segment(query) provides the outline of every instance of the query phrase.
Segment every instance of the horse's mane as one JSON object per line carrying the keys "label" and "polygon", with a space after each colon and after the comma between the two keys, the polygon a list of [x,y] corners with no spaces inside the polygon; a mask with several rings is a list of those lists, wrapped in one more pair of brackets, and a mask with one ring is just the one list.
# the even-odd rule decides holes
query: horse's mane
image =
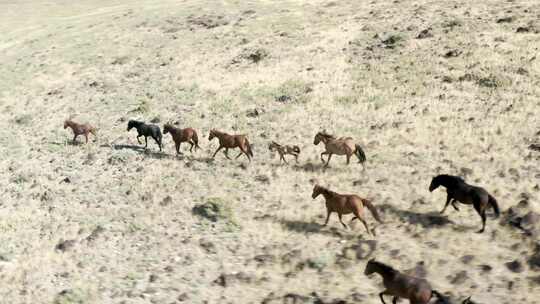
{"label": "horse's mane", "polygon": [[443,174],[436,176],[435,179],[440,180],[450,180],[460,182],[465,182],[465,181],[462,177],[458,176],[455,176],[446,174]]}
{"label": "horse's mane", "polygon": [[327,131],[322,131],[317,134],[319,134],[324,137],[332,139],[333,139],[337,138],[333,135],[328,133],[325,132]]}
{"label": "horse's mane", "polygon": [[381,262],[375,261],[374,260],[370,262],[376,265],[383,271],[389,273],[398,273],[399,271],[388,265]]}

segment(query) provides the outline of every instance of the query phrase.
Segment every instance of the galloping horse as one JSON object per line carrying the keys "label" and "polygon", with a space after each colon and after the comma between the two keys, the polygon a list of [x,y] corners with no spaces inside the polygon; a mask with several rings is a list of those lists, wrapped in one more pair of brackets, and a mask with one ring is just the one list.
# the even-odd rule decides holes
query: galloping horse
{"label": "galloping horse", "polygon": [[246,135],[230,135],[224,132],[219,131],[211,128],[209,135],[209,141],[216,137],[218,138],[219,142],[219,146],[217,150],[213,154],[212,158],[215,158],[216,154],[222,149],[225,148],[224,155],[229,159],[228,153],[228,149],[236,148],[238,147],[241,151],[236,157],[236,159],[243,154],[245,154],[251,163],[251,157],[253,157],[253,153],[249,142]]}
{"label": "galloping horse", "polygon": [[182,142],[187,142],[191,145],[190,150],[191,153],[193,148],[200,149],[198,142],[198,136],[196,131],[192,128],[187,128],[183,129],[177,128],[172,125],[167,123],[163,127],[163,133],[165,134],[170,133],[172,137],[175,144],[177,155],[180,154],[180,146]]}
{"label": "galloping horse", "polygon": [[482,221],[482,227],[477,233],[481,233],[485,230],[486,216],[486,211],[491,205],[497,217],[500,215],[499,207],[496,199],[483,188],[474,186],[467,184],[461,177],[442,174],[444,175],[439,175],[433,178],[429,187],[429,191],[431,192],[440,186],[444,186],[447,190],[447,198],[446,203],[440,214],[444,213],[449,204],[451,203],[453,208],[457,211],[460,209],[456,206],[456,202],[459,202],[463,204],[473,205],[475,209],[480,216]]}
{"label": "galloping horse", "polygon": [[359,163],[361,163],[365,170],[364,162],[366,161],[366,157],[364,152],[361,147],[353,142],[353,138],[349,137],[344,137],[338,138],[323,131],[316,134],[314,138],[314,145],[318,145],[321,141],[324,143],[326,151],[321,153],[320,157],[322,162],[325,163],[322,155],[328,155],[328,159],[326,162],[325,166],[328,166],[331,158],[333,154],[340,155],[346,155],[347,159],[347,164],[349,164],[351,156],[354,154],[358,157]]}
{"label": "galloping horse", "polygon": [[371,201],[354,194],[341,194],[337,193],[316,184],[313,189],[312,198],[314,199],[321,194],[323,195],[326,201],[327,217],[324,226],[328,224],[329,219],[332,212],[337,212],[341,224],[347,229],[347,225],[342,220],[342,215],[352,213],[356,216],[351,221],[357,219],[361,221],[367,230],[368,234],[372,234],[368,226],[364,216],[364,206],[367,207],[378,222],[383,223],[376,209],[371,203]]}
{"label": "galloping horse", "polygon": [[382,295],[392,295],[393,297],[392,303],[396,304],[399,297],[409,299],[409,303],[414,304],[427,304],[434,294],[439,298],[443,298],[440,293],[432,289],[427,280],[406,275],[401,273],[397,270],[372,258],[367,264],[364,273],[365,275],[369,275],[373,273],[377,273],[381,275],[383,279],[383,284],[386,289],[379,294],[381,300],[383,304],[386,304]]}
{"label": "galloping horse", "polygon": [[294,156],[295,158],[296,163],[298,163],[298,157],[300,153],[300,148],[296,145],[281,145],[274,141],[273,141],[269,144],[269,148],[270,152],[277,151],[280,156],[280,164],[283,160],[287,165],[288,163],[283,156],[289,154]]}
{"label": "galloping horse", "polygon": [[65,130],[68,126],[72,129],[74,136],[73,140],[74,144],[76,142],[76,138],[80,135],[84,135],[85,137],[86,143],[88,143],[88,137],[89,133],[93,134],[93,135],[97,140],[97,134],[96,136],[97,129],[92,126],[88,124],[80,124],[75,122],[70,119],[64,121],[64,128]]}
{"label": "galloping horse", "polygon": [[133,128],[136,128],[138,133],[137,140],[141,145],[139,137],[144,136],[145,140],[145,150],[147,147],[147,137],[150,136],[155,140],[159,147],[160,151],[162,151],[162,135],[159,126],[150,124],[146,124],[140,121],[130,120],[128,123],[127,131],[129,131]]}

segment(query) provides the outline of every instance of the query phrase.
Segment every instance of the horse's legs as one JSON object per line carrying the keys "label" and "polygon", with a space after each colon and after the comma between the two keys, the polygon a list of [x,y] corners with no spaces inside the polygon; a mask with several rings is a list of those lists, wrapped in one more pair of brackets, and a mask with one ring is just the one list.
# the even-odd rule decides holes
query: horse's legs
{"label": "horse's legs", "polygon": [[397,303],[398,297],[396,296],[394,296],[392,300],[392,303],[395,304]]}
{"label": "horse's legs", "polygon": [[386,304],[384,300],[383,295],[385,294],[386,290],[382,292],[379,294],[379,296],[383,304]]}
{"label": "horse's legs", "polygon": [[176,143],[175,141],[176,153],[178,156],[180,153],[180,147],[181,143],[180,142]]}
{"label": "horse's legs", "polygon": [[298,163],[298,154],[294,154],[296,163]]}
{"label": "horse's legs", "polygon": [[348,166],[350,162],[351,155],[347,154],[346,157],[347,162],[346,162]]}
{"label": "horse's legs", "polygon": [[73,143],[76,143],[76,139],[78,136],[79,135],[75,134],[73,139]]}
{"label": "horse's legs", "polygon": [[212,157],[213,158],[215,158],[216,154],[224,147],[220,145],[216,151],[214,153]]}
{"label": "horse's legs", "polygon": [[225,148],[224,155],[225,153],[226,158],[230,160],[231,159],[228,155],[228,148]]}
{"label": "horse's legs", "polygon": [[447,194],[447,199],[444,207],[440,213],[443,214],[447,208],[450,203],[450,202],[452,199],[453,198],[449,195],[451,194]]}
{"label": "horse's legs", "polygon": [[245,154],[247,157],[250,163],[251,161],[251,159],[249,155],[244,147],[240,145],[239,148],[241,151],[236,157],[235,159],[239,158],[242,154]]}
{"label": "horse's legs", "polygon": [[139,138],[143,135],[138,134],[140,135],[137,136],[137,140],[139,144],[142,144]]}
{"label": "horse's legs", "polygon": [[243,151],[238,152],[240,153],[234,158],[237,159],[243,154]]}
{"label": "horse's legs", "polygon": [[322,152],[320,155],[321,160],[324,165],[325,161],[325,159],[324,161],[323,156],[324,155],[330,154],[329,153],[325,151],[326,152]]}
{"label": "horse's legs", "polygon": [[188,141],[189,144],[190,142],[191,148],[190,146],[190,151],[191,153],[194,146],[194,143],[192,141]]}
{"label": "horse's legs", "polygon": [[330,216],[332,212],[329,210],[327,210],[327,215],[326,220],[323,226],[326,226],[328,224]]}
{"label": "horse's legs", "polygon": [[285,164],[289,165],[288,164],[288,163],[284,157],[284,155],[282,154],[280,154],[281,159],[285,162]]}
{"label": "horse's legs", "polygon": [[451,202],[452,207],[457,211],[459,211],[459,209],[456,204],[457,202],[454,198]]}
{"label": "horse's legs", "polygon": [[485,229],[486,217],[485,208],[482,208],[481,204],[479,203],[474,203],[474,207],[477,212],[480,216],[482,220],[482,228],[477,232],[479,233],[483,233]]}
{"label": "horse's legs", "polygon": [[85,143],[88,143],[88,133],[83,134],[85,135]]}
{"label": "horse's legs", "polygon": [[333,154],[331,153],[329,153],[328,159],[326,163],[325,167],[328,167],[329,166],[329,162]]}
{"label": "horse's legs", "polygon": [[346,228],[348,228],[346,224],[344,223],[343,223],[342,219],[342,215],[339,211],[338,214],[338,215],[340,223]]}
{"label": "horse's legs", "polygon": [[148,145],[147,140],[147,136],[145,136],[145,150],[147,147],[147,143]]}
{"label": "horse's legs", "polygon": [[160,151],[162,151],[161,142],[157,137],[153,136],[152,137],[157,144],[158,144]]}

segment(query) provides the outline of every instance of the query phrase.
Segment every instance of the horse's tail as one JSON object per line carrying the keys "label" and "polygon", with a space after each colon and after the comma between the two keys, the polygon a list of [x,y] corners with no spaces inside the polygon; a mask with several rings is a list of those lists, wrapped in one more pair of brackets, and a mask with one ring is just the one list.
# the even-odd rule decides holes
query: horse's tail
{"label": "horse's tail", "polygon": [[488,197],[488,202],[492,207],[494,210],[496,217],[499,217],[500,215],[500,210],[497,201],[493,196],[489,194]]}
{"label": "horse's tail", "polygon": [[246,136],[245,138],[245,143],[247,147],[247,152],[252,158],[253,156],[253,154],[251,145],[248,140]]}
{"label": "horse's tail", "polygon": [[432,290],[431,293],[431,299],[434,295],[439,299],[444,300],[445,298],[441,293],[435,290]]}
{"label": "horse's tail", "polygon": [[296,145],[295,144],[292,148],[293,151],[297,153],[300,153],[300,148]]}
{"label": "horse's tail", "polygon": [[355,148],[356,148],[354,152],[358,158],[360,163],[364,163],[366,160],[366,156],[363,150],[358,143],[357,145],[356,143]]}
{"label": "horse's tail", "polygon": [[363,204],[368,208],[374,217],[379,223],[383,223],[383,222],[379,215],[377,210],[373,205],[370,200],[366,199],[362,199]]}
{"label": "horse's tail", "polygon": [[194,130],[192,139],[195,145],[196,150],[197,149],[201,149],[199,145],[198,144],[198,136],[196,130],[195,132]]}

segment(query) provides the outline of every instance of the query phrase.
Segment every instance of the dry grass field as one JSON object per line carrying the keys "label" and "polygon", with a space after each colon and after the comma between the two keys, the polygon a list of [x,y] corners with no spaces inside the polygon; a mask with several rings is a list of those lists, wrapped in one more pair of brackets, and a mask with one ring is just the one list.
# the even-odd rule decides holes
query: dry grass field
{"label": "dry grass field", "polygon": [[[0,0],[0,303],[381,303],[377,293],[383,290],[381,277],[363,275],[366,262],[374,257],[408,273],[426,278],[454,304],[470,296],[478,303],[540,303],[540,153],[528,147],[540,141],[540,4],[533,0],[438,1],[416,0],[208,1]],[[470,183],[483,186],[497,198],[503,212],[499,220],[489,216],[486,233],[477,234],[481,221],[470,205],[438,215],[446,199],[445,190],[427,191],[432,176],[442,173],[461,175]],[[377,234],[371,238],[357,220],[349,230],[343,229],[334,213],[328,226],[322,227],[326,213],[322,196],[313,201],[311,191],[316,182],[342,193],[355,193],[372,199],[385,221],[379,225],[369,213],[368,222]],[[201,150],[176,157],[170,134],[164,135],[164,154],[150,140],[148,152],[138,146],[135,131],[125,131],[129,118],[194,127],[199,133]],[[334,156],[326,171],[318,158],[324,147],[313,145],[313,136],[322,129],[341,136],[352,136],[364,147],[368,159],[365,172],[356,160],[347,167],[343,156]],[[207,138],[210,128],[248,135],[256,156],[250,164],[246,158],[228,161],[221,152],[214,161],[209,158],[218,145]],[[73,115],[75,120],[99,126],[98,139],[85,144],[71,144],[71,130],[63,130],[63,120]],[[279,159],[266,148],[271,140],[301,146],[300,164],[279,165]]]}

